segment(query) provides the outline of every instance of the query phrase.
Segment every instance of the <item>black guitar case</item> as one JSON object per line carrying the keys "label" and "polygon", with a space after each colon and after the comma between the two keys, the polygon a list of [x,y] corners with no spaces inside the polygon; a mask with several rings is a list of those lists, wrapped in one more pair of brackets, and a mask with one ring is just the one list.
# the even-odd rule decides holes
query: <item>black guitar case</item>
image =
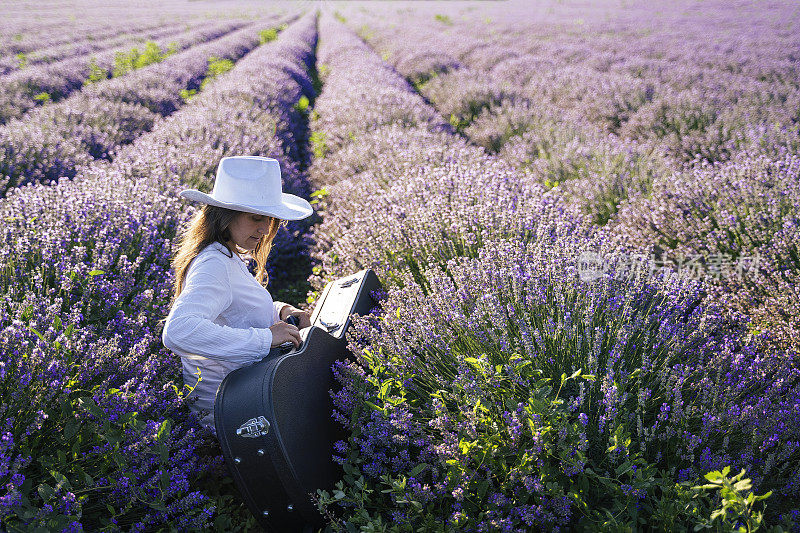
{"label": "black guitar case", "polygon": [[345,336],[352,314],[366,315],[376,304],[370,293],[380,289],[380,281],[371,269],[327,283],[311,317],[312,327],[301,330],[302,343],[299,348],[275,348],[260,362],[233,371],[224,378],[216,393],[214,412],[216,432],[228,467],[247,505],[267,531],[295,531],[324,526],[325,522],[308,494],[320,489],[331,491],[342,475],[341,467],[332,460],[334,441],[347,438],[342,427],[332,418],[333,404],[328,391],[340,388],[333,378],[332,363],[348,354]]}

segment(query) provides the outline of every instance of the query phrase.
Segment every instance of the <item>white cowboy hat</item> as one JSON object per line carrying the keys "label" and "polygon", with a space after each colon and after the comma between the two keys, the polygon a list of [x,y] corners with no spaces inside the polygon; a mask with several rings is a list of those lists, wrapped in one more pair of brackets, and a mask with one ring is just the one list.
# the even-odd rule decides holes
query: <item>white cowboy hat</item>
{"label": "white cowboy hat", "polygon": [[307,200],[294,195],[282,192],[281,177],[279,162],[275,159],[257,156],[235,156],[222,158],[218,166],[215,182],[211,195],[192,189],[180,191],[180,196],[191,200],[229,209],[271,216],[285,220],[298,220],[311,216],[313,209]]}

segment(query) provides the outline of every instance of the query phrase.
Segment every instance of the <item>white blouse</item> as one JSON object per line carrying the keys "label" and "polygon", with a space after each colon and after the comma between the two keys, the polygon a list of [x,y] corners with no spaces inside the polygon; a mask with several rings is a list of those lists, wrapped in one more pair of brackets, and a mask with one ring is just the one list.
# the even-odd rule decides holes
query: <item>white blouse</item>
{"label": "white blouse", "polygon": [[223,378],[231,371],[258,361],[268,354],[272,341],[272,333],[268,328],[279,320],[279,313],[284,303],[274,302],[268,291],[260,285],[248,270],[245,261],[217,241],[203,249],[190,263],[183,288],[167,317],[162,336],[164,345],[182,358],[184,385],[195,388],[189,396],[199,398],[191,406],[192,410],[200,415],[202,423],[213,430],[213,408],[216,391]]}

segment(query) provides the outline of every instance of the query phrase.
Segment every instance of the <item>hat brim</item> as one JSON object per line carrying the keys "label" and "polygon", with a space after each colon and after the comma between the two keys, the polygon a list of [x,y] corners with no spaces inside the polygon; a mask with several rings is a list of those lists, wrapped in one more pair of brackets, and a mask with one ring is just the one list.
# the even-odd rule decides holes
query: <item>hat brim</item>
{"label": "hat brim", "polygon": [[180,192],[180,196],[190,200],[233,210],[275,217],[285,220],[298,220],[306,218],[312,214],[313,210],[308,201],[295,195],[284,193],[281,194],[281,204],[274,206],[264,206],[248,205],[224,202],[218,200],[207,194],[203,193],[198,190],[191,189]]}

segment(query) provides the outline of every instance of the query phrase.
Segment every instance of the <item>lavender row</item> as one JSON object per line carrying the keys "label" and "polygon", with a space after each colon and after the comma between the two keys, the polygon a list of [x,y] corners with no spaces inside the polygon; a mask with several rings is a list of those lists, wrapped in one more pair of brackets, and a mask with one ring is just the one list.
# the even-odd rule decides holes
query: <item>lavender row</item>
{"label": "lavender row", "polygon": [[[13,119],[22,117],[30,110],[40,105],[65,98],[82,87],[93,76],[94,82],[98,82],[111,76],[117,54],[129,52],[132,46],[128,45],[105,51],[95,55],[77,57],[53,64],[48,64],[22,70],[0,79],[0,123],[5,123]],[[200,44],[218,39],[246,25],[241,22],[224,22],[211,24],[177,36],[165,36],[155,42],[159,49],[165,53],[176,53]]]}
{"label": "lavender row", "polygon": [[130,142],[142,133],[149,130],[160,116],[170,115],[185,103],[180,91],[198,89],[203,79],[208,75],[209,57],[221,60],[237,60],[259,45],[259,24],[245,27],[215,41],[198,46],[125,76],[91,86],[65,101],[36,110],[23,120],[12,121],[0,129],[4,152],[0,164],[2,190],[6,191],[17,186],[49,180],[64,176],[71,177],[83,166],[98,158],[111,158],[114,148]]}
{"label": "lavender row", "polygon": [[[731,464],[746,469],[760,490],[775,489],[781,511],[797,496],[790,473],[796,468],[798,424],[785,424],[800,411],[800,382],[794,354],[761,351],[743,322],[732,320],[704,299],[704,284],[666,274],[631,277],[625,259],[636,251],[595,230],[553,191],[545,192],[533,173],[513,168],[448,132],[435,118],[424,121],[430,110],[405,81],[340,24],[323,16],[319,56],[325,84],[314,110],[320,117],[313,124],[318,157],[310,172],[316,185],[325,187],[324,218],[316,233],[323,279],[371,266],[379,272],[388,292],[377,317],[362,318],[350,340],[357,359],[336,368],[344,390],[335,396],[335,417],[351,431],[349,440],[337,443],[334,456],[346,473],[336,497],[322,495],[321,506],[337,506],[352,527],[391,521],[422,528],[446,516],[447,526],[473,531],[549,529],[592,523],[605,517],[604,505],[648,508],[648,523],[694,525],[697,515],[675,511],[664,491],[681,491],[680,482],[699,480],[705,472]],[[585,255],[607,257],[611,267],[594,281],[579,275]],[[643,482],[658,470],[668,474],[658,482]],[[772,374],[787,376],[778,383],[763,378]],[[378,108],[388,119],[372,119]]]}
{"label": "lavender row", "polygon": [[[336,397],[336,416],[355,436],[337,445],[335,458],[348,469],[357,469],[377,496],[359,504],[356,473],[347,483],[340,505],[352,506],[346,516],[357,523],[364,510],[372,517],[423,524],[435,516],[446,516],[448,525],[471,531],[520,531],[592,524],[612,508],[639,504],[648,523],[668,529],[676,523],[686,527],[713,508],[707,499],[693,517],[676,510],[660,515],[643,509],[670,509],[669,489],[679,498],[679,483],[696,484],[704,473],[730,466],[747,471],[760,494],[773,489],[771,522],[792,508],[797,496],[795,483],[797,423],[787,423],[799,413],[798,373],[780,352],[761,352],[743,340],[747,332],[740,326],[731,329],[719,311],[702,305],[702,287],[681,287],[666,279],[631,284],[626,273],[613,271],[589,286],[575,276],[576,260],[583,249],[569,236],[525,245],[509,241],[485,243],[478,258],[453,260],[446,270],[425,271],[425,286],[410,277],[382,303],[380,320],[360,320],[351,345],[359,364],[341,364],[337,372],[345,390]],[[620,526],[637,519],[624,514],[618,518]]]}
{"label": "lavender row", "polygon": [[[113,38],[121,33],[134,31],[138,28],[149,28],[164,22],[156,21],[153,15],[142,17],[137,15],[132,21],[129,13],[128,16],[115,19],[106,19],[102,23],[93,17],[85,18],[80,22],[72,19],[72,24],[66,24],[66,20],[52,20],[30,24],[31,20],[30,16],[24,17],[23,21],[28,23],[25,27],[15,26],[8,16],[4,21],[8,26],[1,27],[0,52],[5,56],[15,56],[20,53],[27,54],[73,43],[95,40],[101,41]],[[65,27],[72,31],[64,31]]]}
{"label": "lavender row", "polygon": [[[542,190],[523,173],[516,173],[507,165],[460,139],[392,68],[385,64],[347,28],[331,19],[323,18],[320,60],[325,89],[315,104],[314,137],[318,154],[325,156],[315,161],[311,171],[314,184],[327,190],[324,220],[317,232],[323,276],[336,277],[365,265],[376,267],[382,276],[391,276],[395,268],[424,268],[432,264],[445,264],[452,255],[476,255],[481,241],[491,235],[521,238],[535,232],[537,219],[550,207],[541,198]],[[493,204],[508,205],[509,210],[493,210]]]}
{"label": "lavender row", "polygon": [[[217,158],[244,152],[278,157],[295,192],[304,188],[296,167],[286,156],[292,137],[289,123],[284,120],[301,96],[312,97],[306,66],[312,62],[316,36],[315,17],[311,14],[291,26],[273,43],[260,47],[190,103],[124,150],[113,163],[97,162],[74,179],[16,190],[1,202],[2,217],[11,222],[3,228],[2,329],[4,427],[0,461],[0,480],[8,489],[0,501],[3,524],[74,531],[103,529],[112,531],[211,530],[231,521],[226,508],[216,507],[211,495],[218,494],[224,465],[211,446],[211,436],[191,418],[182,399],[189,384],[181,384],[179,363],[159,343],[159,321],[168,311],[172,280],[169,264],[175,234],[195,210],[178,199],[177,192],[188,184],[208,188]],[[53,481],[38,465],[45,464],[58,475]]]}
{"label": "lavender row", "polygon": [[192,28],[175,24],[166,24],[162,22],[149,21],[143,24],[137,22],[120,28],[117,34],[101,40],[89,40],[78,38],[70,42],[47,48],[42,48],[26,53],[20,52],[12,56],[3,56],[0,60],[0,75],[4,75],[33,66],[44,63],[50,64],[77,56],[86,56],[132,42],[148,39],[155,39],[178,33]]}
{"label": "lavender row", "polygon": [[[523,100],[541,108],[556,121],[564,117],[661,148],[682,161],[699,157],[714,161],[728,158],[734,151],[760,141],[756,125],[777,123],[785,127],[796,123],[796,102],[800,101],[800,84],[790,51],[794,35],[779,32],[779,40],[765,47],[762,39],[749,35],[737,42],[693,21],[681,35],[639,32],[644,20],[635,17],[609,22],[596,22],[586,29],[592,40],[581,34],[573,38],[565,37],[561,21],[531,21],[525,35],[510,30],[487,36],[485,23],[461,22],[451,31],[435,31],[440,24],[431,16],[428,20],[419,15],[409,32],[372,20],[362,30],[408,78],[416,81],[440,110],[466,126],[479,119],[485,131],[500,121],[494,112],[480,117],[481,110],[493,108],[500,100]],[[753,13],[756,24],[767,27],[779,25],[784,8],[774,8]],[[736,48],[734,57],[714,53],[711,46]],[[496,136],[509,138],[521,132],[495,127]],[[618,40],[615,34],[634,34],[628,40]],[[688,41],[690,54],[679,53]],[[665,50],[670,50],[669,60],[661,59]],[[712,9],[702,15],[721,15]]]}
{"label": "lavender row", "polygon": [[796,154],[778,158],[745,154],[730,162],[662,176],[655,182],[651,194],[625,204],[609,230],[617,240],[638,244],[647,248],[654,262],[681,266],[691,275],[709,279],[714,299],[749,316],[752,331],[771,333],[778,345],[797,353],[800,339],[800,293],[796,290],[800,279],[800,209],[800,162]]}
{"label": "lavender row", "polygon": [[178,0],[168,0],[143,11],[140,6],[129,4],[94,2],[41,6],[10,0],[3,4],[3,18],[0,24],[0,55],[15,56],[20,53],[29,54],[70,43],[102,41],[112,39],[124,33],[180,21],[186,29],[211,20],[229,20],[235,17],[254,20],[291,11],[284,6],[244,4],[235,13],[223,6],[195,5]]}
{"label": "lavender row", "polygon": [[[503,145],[501,157],[517,165],[528,166],[550,183],[560,183],[560,192],[595,215],[597,222],[610,221],[621,207],[624,212],[613,229],[621,242],[635,242],[659,257],[655,262],[676,266],[693,260],[697,262],[689,270],[709,280],[719,303],[750,315],[752,330],[771,333],[784,349],[796,350],[800,299],[790,287],[798,274],[796,244],[791,236],[797,221],[798,194],[793,186],[798,130],[791,127],[793,117],[766,114],[738,102],[763,93],[762,103],[769,103],[769,94],[792,107],[793,97],[780,93],[791,78],[783,75],[777,65],[762,56],[764,49],[752,49],[745,56],[748,69],[735,79],[716,71],[716,80],[725,79],[723,86],[705,89],[706,97],[696,87],[692,89],[694,101],[719,110],[730,104],[737,106],[731,113],[746,116],[753,122],[741,126],[745,137],[722,159],[733,158],[731,163],[698,171],[675,172],[665,158],[635,135],[626,135],[626,129],[641,123],[642,111],[631,114],[618,133],[623,137],[635,137],[637,141],[618,141],[616,136],[591,135],[588,127],[558,125],[557,116],[562,109],[530,102],[499,107],[497,112],[485,113],[464,131],[472,139],[495,139],[509,130],[496,127],[505,119],[513,132],[524,131]],[[470,79],[481,79],[463,70],[451,74],[451,81],[437,85],[434,79],[428,96],[444,105],[446,110],[462,115],[464,110],[452,104],[469,100],[458,95],[482,95],[479,84],[470,84]],[[521,57],[494,67],[491,73],[501,85],[510,79],[525,80],[531,75],[530,58]],[[669,106],[660,105],[662,119],[676,127],[671,135],[682,143],[692,143],[693,134],[681,127],[674,109],[688,109],[682,96]],[[618,81],[606,88],[623,108],[626,89],[635,85]],[[659,83],[676,86],[669,72],[660,74]],[[655,149],[669,154],[670,142],[655,145]],[[598,112],[591,101],[581,103],[589,113]],[[497,84],[493,92],[486,88],[482,94],[498,99]],[[742,75],[746,73],[763,81],[754,85]],[[469,56],[473,59],[492,55],[483,51]],[[701,154],[703,143],[699,143],[690,153]],[[761,64],[776,75],[768,75],[757,67]],[[764,127],[759,122],[773,120],[778,124]],[[727,135],[731,130],[716,129],[718,135]],[[702,116],[694,114],[690,120],[703,120]],[[779,56],[778,49],[766,49]],[[711,154],[704,159],[719,159]],[[605,146],[618,147],[611,152]]]}
{"label": "lavender row", "polygon": [[[494,150],[513,165],[531,169],[540,181],[592,216],[599,225],[614,219],[621,208],[626,213],[614,228],[621,242],[635,242],[659,257],[651,262],[677,267],[694,258],[694,275],[708,276],[719,302],[752,316],[754,331],[769,331],[786,350],[796,345],[798,298],[789,287],[797,274],[795,245],[781,237],[776,241],[757,234],[765,228],[793,227],[798,201],[796,192],[774,182],[794,179],[793,172],[782,170],[774,174],[766,168],[792,169],[798,134],[785,126],[793,120],[784,116],[782,126],[758,126],[764,115],[746,110],[741,112],[755,122],[746,126],[751,142],[729,147],[729,156],[738,160],[725,168],[703,171],[701,179],[681,171],[668,157],[669,143],[657,144],[625,139],[624,130],[641,120],[642,112],[631,113],[619,136],[602,132],[586,118],[601,112],[588,97],[570,96],[570,102],[577,102],[584,114],[564,123],[560,116],[571,116],[563,100],[552,103],[546,85],[552,82],[551,75],[530,95],[514,90],[509,81],[514,80],[530,87],[535,77],[558,64],[554,59],[545,60],[541,52],[526,56],[505,48],[462,38],[457,45],[452,37],[410,38],[386,27],[379,37],[368,34],[378,46],[391,47],[393,59],[411,79],[420,82],[423,76],[435,76],[421,89],[443,114],[468,123],[463,131],[472,141]],[[613,95],[620,109],[631,107],[624,101],[626,91],[636,86],[635,79],[616,81],[599,89]],[[682,143],[691,142],[692,134],[679,126],[673,108],[662,107],[662,117],[676,127],[672,135]],[[720,202],[717,196],[730,176],[736,176],[737,190],[746,190],[746,201],[734,194]],[[726,90],[740,99],[742,91],[765,92],[766,83],[754,88],[739,80]],[[475,72],[450,54],[462,50],[457,56],[490,72]],[[758,267],[751,266],[749,276],[741,276],[742,262],[760,260]],[[721,100],[708,99],[702,104],[722,109],[727,95]],[[730,215],[742,212],[742,205],[750,206],[745,217]],[[597,79],[598,74],[583,73],[578,78]],[[745,220],[757,212],[760,224]],[[493,67],[489,58],[505,58]],[[667,84],[668,76],[662,74],[659,83]],[[773,94],[776,80],[768,79]],[[570,66],[570,77],[578,72]],[[675,219],[675,211],[685,215]],[[697,232],[697,224],[707,229]]]}
{"label": "lavender row", "polygon": [[[553,188],[601,225],[613,218],[620,205],[629,198],[649,194],[654,177],[671,170],[675,165],[659,147],[645,147],[606,133],[583,117],[570,116],[565,121],[565,110],[539,95],[525,89],[542,70],[534,61],[520,62],[520,50],[501,47],[493,42],[499,38],[487,35],[483,23],[473,32],[456,31],[435,32],[436,19],[420,20],[412,27],[413,37],[409,38],[399,28],[382,24],[367,14],[354,15],[346,21],[361,28],[360,33],[418,89],[454,127],[472,142],[499,156],[517,168],[529,169],[546,188]],[[499,62],[491,72],[486,72],[495,61]],[[429,13],[416,14],[417,19]]]}
{"label": "lavender row", "polygon": [[[796,178],[795,157],[800,136],[791,109],[796,108],[798,82],[780,46],[765,46],[761,39],[748,36],[740,42],[722,42],[739,49],[737,69],[730,68],[731,57],[714,55],[699,62],[697,49],[691,48],[691,61],[662,34],[654,41],[690,68],[671,69],[649,67],[653,78],[641,75],[651,85],[641,85],[641,80],[605,77],[609,87],[601,87],[616,99],[599,106],[597,99],[573,97],[585,115],[605,117],[605,126],[634,141],[622,143],[620,154],[648,153],[654,130],[659,140],[654,148],[673,155],[676,142],[688,148],[683,152],[706,160],[733,159],[729,164],[695,171],[670,172],[661,156],[650,158],[646,168],[638,164],[617,170],[585,134],[562,135],[561,142],[533,119],[531,128],[518,118],[513,127],[526,132],[505,144],[502,153],[507,160],[529,166],[551,180],[551,162],[597,168],[588,179],[570,169],[567,180],[562,180],[561,191],[581,202],[595,201],[599,187],[612,190],[618,182],[625,194],[612,194],[607,205],[624,210],[613,230],[619,240],[647,246],[660,261],[673,266],[695,260],[689,270],[711,281],[715,299],[750,316],[752,330],[771,333],[784,349],[796,350],[800,299],[791,287],[798,274],[797,245],[793,237],[800,197],[792,184]],[[498,82],[528,78],[532,58],[519,57],[491,69]],[[488,113],[465,131],[473,140],[482,129],[495,130],[500,117],[514,114]],[[646,92],[648,86],[662,99],[652,106],[628,99],[631,88]],[[454,87],[466,86],[460,72],[456,79],[439,87],[432,99],[445,100]],[[779,8],[754,21],[758,27],[783,12]],[[556,114],[537,105],[532,118]],[[690,30],[682,38],[692,43],[703,41]],[[616,58],[611,74],[623,72],[620,59]],[[703,152],[709,146],[721,147],[725,153]],[[779,36],[787,45],[792,34]],[[623,115],[610,114],[611,104]],[[541,64],[543,56],[536,54],[533,62]],[[734,118],[738,123],[724,123],[726,117]],[[701,129],[706,140],[697,140]]]}

